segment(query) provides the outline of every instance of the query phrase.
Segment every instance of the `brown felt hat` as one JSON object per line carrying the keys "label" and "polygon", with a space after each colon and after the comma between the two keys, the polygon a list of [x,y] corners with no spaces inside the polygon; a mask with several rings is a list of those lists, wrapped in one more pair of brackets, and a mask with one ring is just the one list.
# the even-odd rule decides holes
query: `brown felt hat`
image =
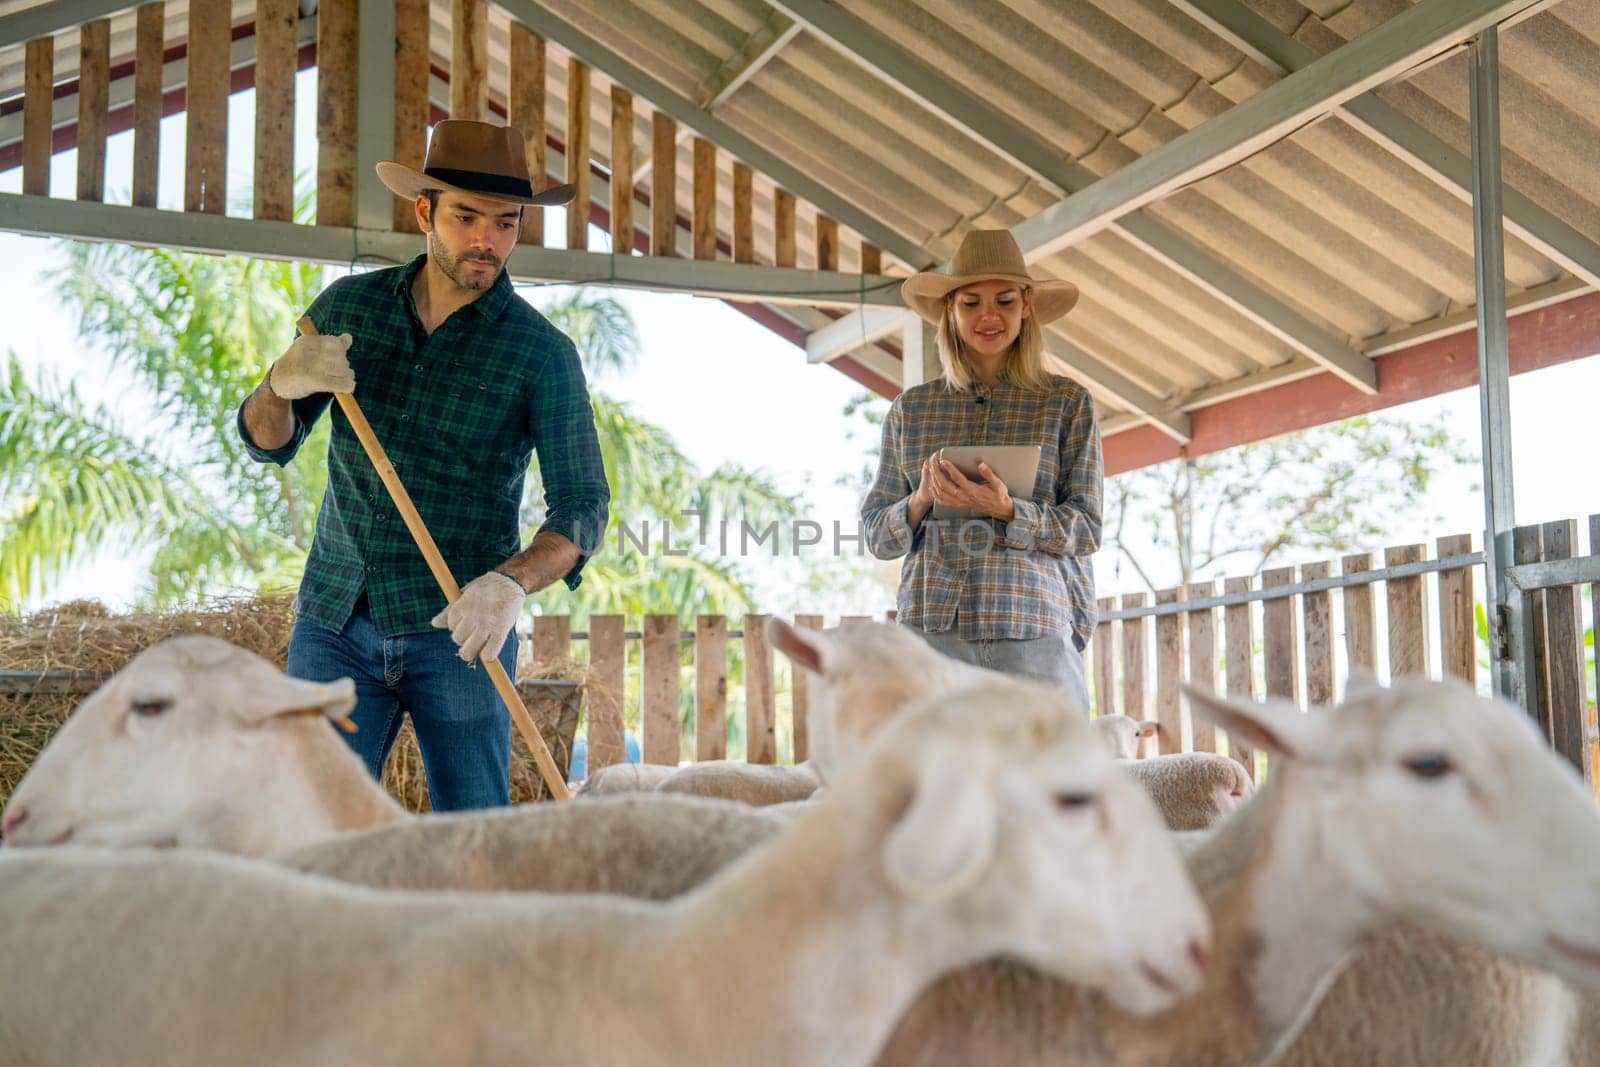
{"label": "brown felt hat", "polygon": [[575,194],[575,186],[565,183],[535,193],[528,170],[524,135],[513,127],[460,119],[439,121],[433,128],[422,171],[391,160],[375,165],[379,178],[396,195],[411,201],[428,190],[450,191],[528,206],[554,206],[569,203]]}
{"label": "brown felt hat", "polygon": [[927,321],[938,325],[945,313],[945,299],[955,290],[977,282],[993,280],[1010,281],[1030,290],[1032,313],[1040,326],[1061,317],[1073,308],[1079,297],[1078,286],[1063,280],[1034,278],[1029,274],[1022,252],[1010,231],[1003,229],[977,229],[967,232],[947,271],[922,271],[907,278],[901,287],[905,303]]}

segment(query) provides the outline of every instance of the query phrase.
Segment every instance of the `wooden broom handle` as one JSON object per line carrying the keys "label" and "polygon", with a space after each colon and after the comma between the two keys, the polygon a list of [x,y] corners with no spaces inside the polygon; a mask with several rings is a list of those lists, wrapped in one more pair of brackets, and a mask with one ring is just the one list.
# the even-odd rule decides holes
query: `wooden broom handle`
{"label": "wooden broom handle", "polygon": [[[460,597],[460,590],[387,455],[352,393],[336,392],[334,396],[386,488],[448,602],[453,604]],[[525,705],[497,657],[480,657],[514,724],[526,743],[553,798],[560,800],[570,796],[567,786]],[[308,316],[300,319],[297,325],[301,335],[316,336],[319,332]]]}

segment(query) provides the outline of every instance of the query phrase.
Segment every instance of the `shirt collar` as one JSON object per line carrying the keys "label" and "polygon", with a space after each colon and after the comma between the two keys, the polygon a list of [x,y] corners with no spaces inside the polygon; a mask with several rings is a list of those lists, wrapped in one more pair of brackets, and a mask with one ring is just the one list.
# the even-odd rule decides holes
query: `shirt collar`
{"label": "shirt collar", "polygon": [[[502,269],[491,288],[468,306],[488,321],[497,321],[514,291],[507,269]],[[410,288],[417,274],[427,262],[427,253],[423,253],[405,265],[396,279],[395,295],[409,297]]]}

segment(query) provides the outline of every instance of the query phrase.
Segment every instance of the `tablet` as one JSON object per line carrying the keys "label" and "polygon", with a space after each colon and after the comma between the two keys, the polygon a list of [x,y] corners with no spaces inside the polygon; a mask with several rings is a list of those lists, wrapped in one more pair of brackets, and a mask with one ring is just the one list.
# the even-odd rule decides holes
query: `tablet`
{"label": "tablet", "polygon": [[[1036,445],[1019,445],[951,446],[941,449],[943,458],[951,463],[969,480],[982,481],[977,465],[982,460],[1004,482],[1013,497],[1020,499],[1031,499],[1041,455],[1041,446]],[[970,509],[940,504],[935,502],[931,515],[937,519],[963,519],[988,517]]]}

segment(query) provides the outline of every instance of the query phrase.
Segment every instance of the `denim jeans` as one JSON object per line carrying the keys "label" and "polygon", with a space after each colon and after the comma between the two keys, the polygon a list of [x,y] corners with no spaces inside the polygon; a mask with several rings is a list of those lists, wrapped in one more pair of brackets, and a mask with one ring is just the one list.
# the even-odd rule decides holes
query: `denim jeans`
{"label": "denim jeans", "polygon": [[1066,690],[1074,708],[1087,716],[1090,709],[1083,655],[1070,631],[1031,639],[983,639],[968,641],[959,637],[955,629],[941,632],[931,632],[907,625],[936,650],[957,660],[1003,673],[1054,684]]}
{"label": "denim jeans", "polygon": [[[364,607],[358,607],[340,633],[297,618],[291,634],[288,656],[289,675],[318,683],[349,676],[356,683],[357,705],[351,716],[358,732],[343,735],[378,780],[406,713],[410,713],[424,764],[432,807],[440,811],[503,806],[509,803],[510,722],[508,712],[481,664],[463,662],[447,630],[383,638]],[[518,639],[513,631],[499,656],[508,673],[514,675]]]}

